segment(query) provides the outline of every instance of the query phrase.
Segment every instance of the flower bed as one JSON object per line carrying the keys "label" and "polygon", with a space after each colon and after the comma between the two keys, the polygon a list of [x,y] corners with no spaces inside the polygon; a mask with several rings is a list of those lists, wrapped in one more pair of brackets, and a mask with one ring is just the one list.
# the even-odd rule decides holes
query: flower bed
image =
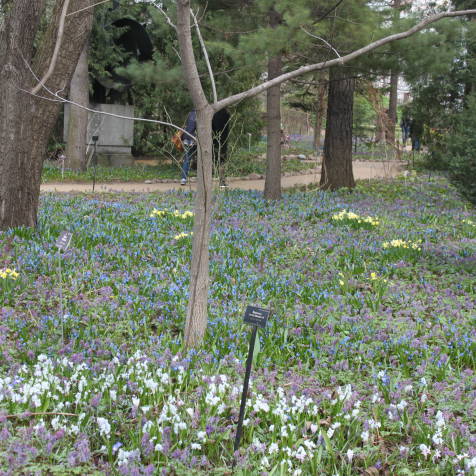
{"label": "flower bed", "polygon": [[[0,302],[0,474],[230,474],[234,458],[239,474],[476,474],[475,218],[445,181],[373,182],[359,186],[353,194],[324,192],[288,193],[281,202],[268,203],[257,193],[230,191],[215,198],[211,243],[209,325],[204,348],[184,353],[180,343],[186,309],[193,215],[191,210],[193,197],[189,192],[162,195],[42,196],[38,230],[19,229],[0,235],[2,269],[15,270],[17,279],[0,279],[0,296],[8,296],[1,282],[9,282],[8,297]],[[247,304],[271,308],[273,312],[267,331],[259,331],[241,450],[232,454],[249,331],[242,319]],[[359,216],[379,216],[379,225],[370,228],[334,226],[335,209],[354,210]],[[70,249],[62,257],[62,284],[59,282],[58,257],[54,242],[64,228],[74,233]],[[408,246],[382,246],[401,239]],[[396,247],[405,251],[397,256],[388,254]]]}

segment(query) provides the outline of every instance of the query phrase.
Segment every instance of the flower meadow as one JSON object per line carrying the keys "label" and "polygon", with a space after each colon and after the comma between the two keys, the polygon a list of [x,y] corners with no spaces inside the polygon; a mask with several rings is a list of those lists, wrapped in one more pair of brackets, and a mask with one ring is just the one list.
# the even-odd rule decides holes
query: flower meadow
{"label": "flower meadow", "polygon": [[[194,194],[183,191],[163,194],[85,195],[42,195],[37,230],[19,228],[0,234],[0,469],[1,475],[206,475],[429,475],[476,475],[476,214],[443,179],[416,178],[411,181],[373,181],[359,184],[353,192],[288,192],[280,202],[266,202],[259,193],[226,190],[215,195],[210,249],[211,277],[208,330],[204,347],[184,352],[181,341],[187,302]],[[272,318],[257,339],[241,449],[232,452],[250,330],[242,321],[247,304],[272,309]],[[60,256],[54,242],[64,229],[73,233],[71,247]],[[371,222],[355,225],[353,216],[371,218]]]}

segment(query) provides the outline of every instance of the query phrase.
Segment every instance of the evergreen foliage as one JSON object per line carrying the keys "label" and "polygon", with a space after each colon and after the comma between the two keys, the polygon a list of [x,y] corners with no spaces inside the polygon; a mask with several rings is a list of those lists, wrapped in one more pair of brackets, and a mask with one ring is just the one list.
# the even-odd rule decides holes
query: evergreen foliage
{"label": "evergreen foliage", "polygon": [[451,133],[447,135],[447,142],[446,142],[448,154],[447,163],[449,170],[449,175],[451,180],[461,193],[465,197],[471,202],[476,205],[476,102],[476,94],[472,94],[468,100],[468,105],[463,111],[455,116],[454,123]]}

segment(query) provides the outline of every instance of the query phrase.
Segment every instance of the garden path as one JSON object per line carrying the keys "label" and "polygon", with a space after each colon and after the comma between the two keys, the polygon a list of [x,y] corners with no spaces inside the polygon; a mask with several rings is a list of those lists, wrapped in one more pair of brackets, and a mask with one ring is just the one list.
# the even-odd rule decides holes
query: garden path
{"label": "garden path", "polygon": [[[118,193],[121,192],[138,192],[142,193],[153,192],[165,192],[178,189],[187,190],[191,189],[194,190],[196,186],[195,181],[184,187],[180,186],[178,178],[176,182],[162,183],[126,182],[104,183],[97,183],[95,187],[95,193],[108,192]],[[402,173],[406,166],[406,162],[392,161],[371,161],[354,161],[353,166],[354,178],[357,180],[377,178],[392,178]],[[92,183],[64,183],[47,183],[41,185],[41,192],[92,192]],[[282,176],[282,189],[313,184],[319,182],[320,176],[319,172],[300,175]],[[264,179],[237,179],[229,178],[229,189],[256,190],[260,191],[264,190]]]}

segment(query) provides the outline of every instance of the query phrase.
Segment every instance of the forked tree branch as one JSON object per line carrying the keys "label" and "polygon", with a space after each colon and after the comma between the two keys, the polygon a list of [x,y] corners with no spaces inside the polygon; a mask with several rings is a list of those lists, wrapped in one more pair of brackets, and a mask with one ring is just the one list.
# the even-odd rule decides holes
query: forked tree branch
{"label": "forked tree branch", "polygon": [[404,32],[393,34],[371,43],[361,48],[339,58],[310,65],[303,66],[289,73],[285,73],[248,90],[225,98],[212,105],[214,112],[261,93],[272,87],[299,76],[311,72],[329,68],[338,65],[342,65],[352,60],[386,44],[409,37],[425,28],[429,25],[442,19],[448,17],[453,17],[476,14],[476,8],[469,10],[464,10],[439,13],[428,17]]}
{"label": "forked tree branch", "polygon": [[214,75],[209,58],[208,52],[204,41],[201,32],[195,13],[191,10],[190,10],[192,18],[193,18],[199,40],[205,60],[209,74],[210,78],[213,96],[213,102],[215,105],[218,101],[216,85]]}
{"label": "forked tree branch", "polygon": [[52,74],[55,68],[57,61],[63,38],[64,32],[65,21],[70,1],[71,0],[65,0],[61,14],[59,23],[58,30],[55,47],[53,53],[49,66],[47,71],[43,77],[40,81],[31,91],[32,94],[37,94],[48,80]]}

